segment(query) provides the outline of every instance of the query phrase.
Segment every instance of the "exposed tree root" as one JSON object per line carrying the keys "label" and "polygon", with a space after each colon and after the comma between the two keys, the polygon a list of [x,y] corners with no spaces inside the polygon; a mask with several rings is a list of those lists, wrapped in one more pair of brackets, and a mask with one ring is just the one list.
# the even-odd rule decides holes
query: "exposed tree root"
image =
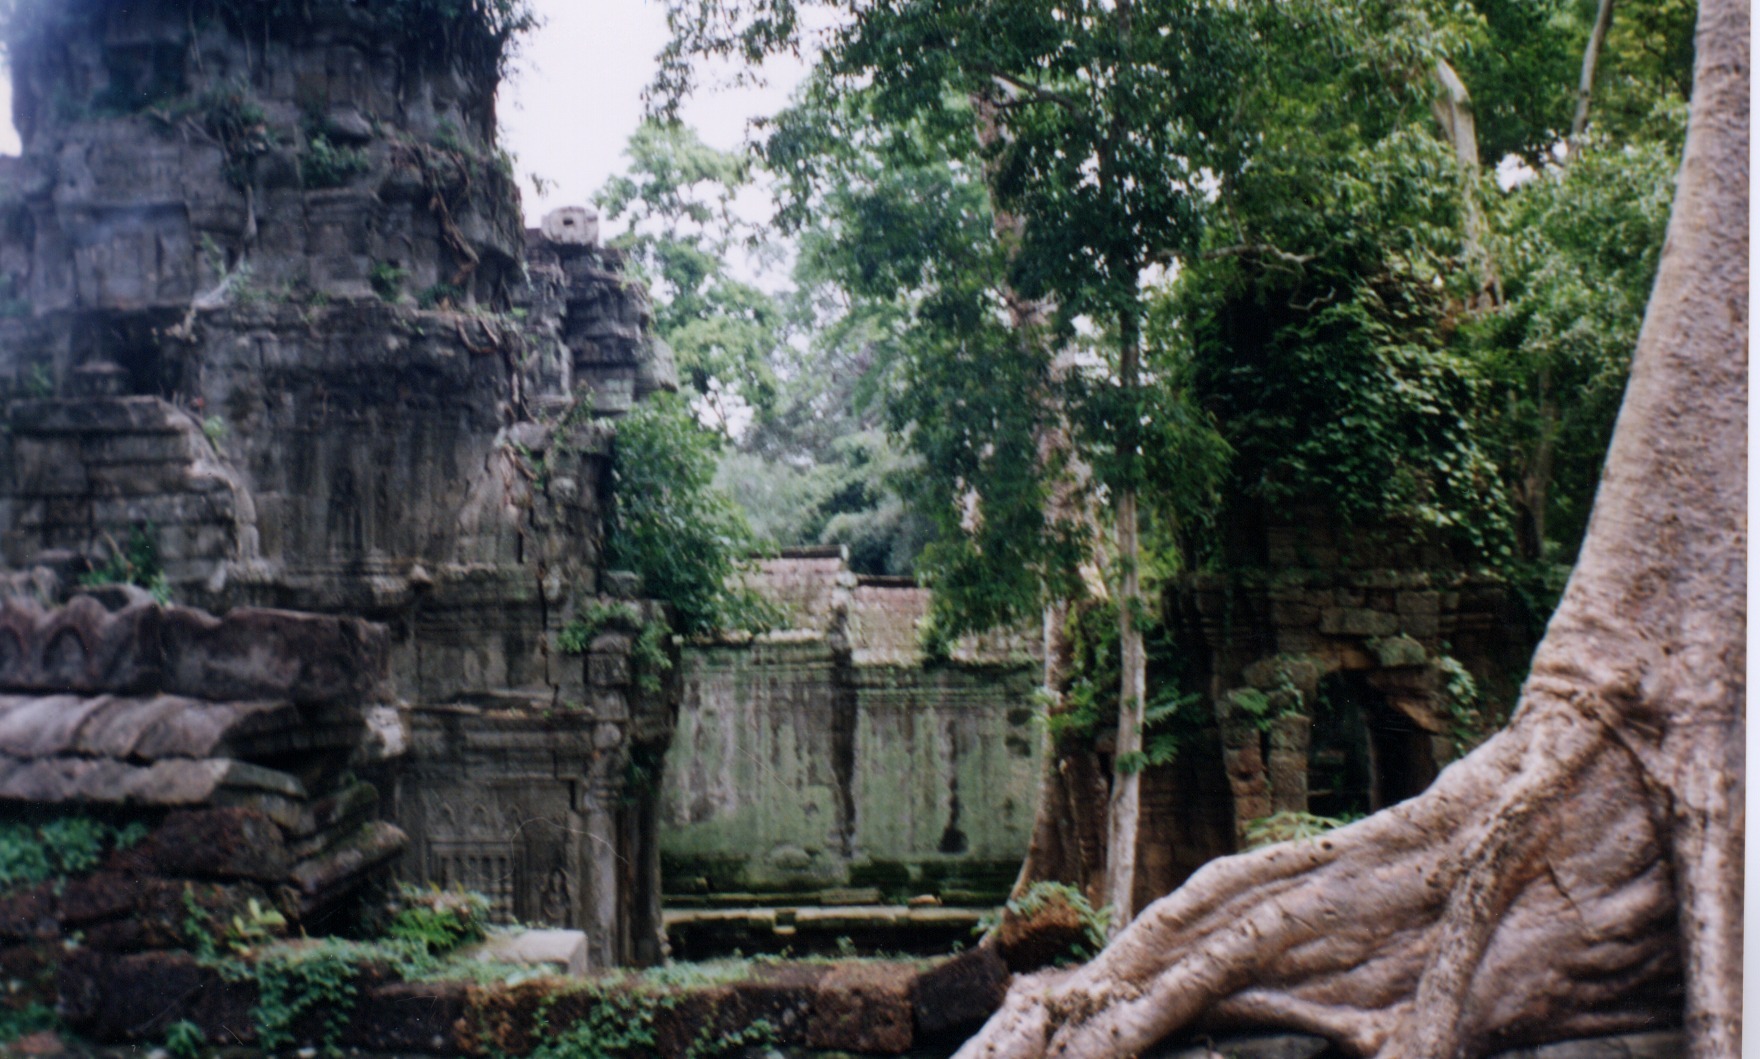
{"label": "exposed tree root", "polygon": [[1277,1025],[1325,1036],[1362,1055],[1440,1059],[1537,1041],[1663,1024],[1679,1019],[1681,970],[1673,882],[1649,797],[1629,755],[1606,739],[1601,725],[1558,703],[1535,710],[1439,779],[1427,794],[1339,832],[1214,863],[1150,908],[1100,958],[1076,972],[1024,981],[981,1039],[962,1050],[961,1057],[1130,1056],[1204,1014],[1207,1024]]}

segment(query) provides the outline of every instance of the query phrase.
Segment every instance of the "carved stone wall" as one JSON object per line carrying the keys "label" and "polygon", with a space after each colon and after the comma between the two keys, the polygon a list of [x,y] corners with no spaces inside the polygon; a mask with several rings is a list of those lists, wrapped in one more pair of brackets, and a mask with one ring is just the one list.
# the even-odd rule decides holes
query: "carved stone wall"
{"label": "carved stone wall", "polygon": [[55,1002],[57,964],[62,995],[86,992],[108,964],[141,952],[213,944],[238,915],[264,934],[327,929],[408,841],[399,828],[375,818],[377,792],[356,778],[388,752],[371,722],[385,715],[387,631],[356,620],[240,608],[220,619],[188,608],[161,606],[139,590],[116,586],[47,607],[12,579],[0,587],[0,823],[27,828],[72,817],[139,829],[139,844],[111,850],[76,878],[8,888],[0,897],[0,962],[11,984],[6,1003]]}
{"label": "carved stone wall", "polygon": [[[24,157],[0,160],[0,566],[70,583],[147,540],[175,600],[219,612],[252,606],[361,617],[381,624],[402,767],[378,767],[386,814],[420,833],[400,870],[417,881],[482,880],[509,915],[592,930],[605,959],[653,956],[652,930],[619,911],[657,901],[655,856],[643,846],[654,799],[629,783],[671,730],[665,695],[640,699],[628,686],[629,632],[602,637],[587,658],[562,655],[557,633],[600,597],[614,417],[676,380],[668,350],[651,336],[647,294],[593,238],[587,210],[559,217],[550,234],[522,231],[517,193],[494,139],[495,64],[399,42],[369,5],[333,0],[275,7],[178,0],[41,3],[11,52]],[[436,797],[445,806],[484,806],[500,837],[485,846],[478,816],[426,811]],[[551,886],[556,849],[569,861]],[[508,819],[549,821],[509,832]]]}
{"label": "carved stone wall", "polygon": [[1031,831],[1040,749],[1031,706],[1039,671],[1024,638],[961,642],[949,661],[929,662],[917,647],[917,624],[927,612],[927,591],[895,579],[856,578],[836,550],[802,550],[765,563],[757,587],[791,611],[797,628],[744,643],[695,644],[685,651],[678,730],[667,758],[661,843],[667,899],[683,902],[740,893],[837,904],[936,894],[949,903],[992,903],[1001,899],[1017,873]]}
{"label": "carved stone wall", "polygon": [[[1280,812],[1313,812],[1323,815],[1369,811],[1417,794],[1456,756],[1464,740],[1500,722],[1534,644],[1505,582],[1489,572],[1464,567],[1445,550],[1418,534],[1356,533],[1317,517],[1304,524],[1275,524],[1268,530],[1260,565],[1240,566],[1229,572],[1186,575],[1169,585],[1165,605],[1195,679],[1217,718],[1217,755],[1232,809],[1233,843],[1241,842],[1251,824]],[[1172,871],[1167,878],[1139,879],[1139,887],[1150,898],[1166,892],[1186,874]],[[1476,701],[1462,701],[1458,693],[1463,672],[1477,688]],[[1190,776],[1194,789],[1215,789],[1216,777]],[[1218,838],[1212,826],[1192,839],[1213,848]],[[1172,860],[1194,861],[1193,849],[1175,848]]]}

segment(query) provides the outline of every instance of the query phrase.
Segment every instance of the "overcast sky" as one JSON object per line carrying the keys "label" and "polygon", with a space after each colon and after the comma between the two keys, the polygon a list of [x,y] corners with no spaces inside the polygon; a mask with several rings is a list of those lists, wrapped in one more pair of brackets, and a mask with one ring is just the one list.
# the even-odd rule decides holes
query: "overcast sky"
{"label": "overcast sky", "polygon": [[[642,91],[655,70],[654,57],[666,40],[665,12],[657,0],[533,0],[545,24],[525,41],[516,63],[516,73],[501,95],[501,112],[506,146],[517,158],[528,221],[532,222],[558,206],[585,204],[611,174],[622,167],[622,148],[642,117]],[[735,91],[702,91],[685,109],[684,116],[710,144],[728,149],[742,142],[748,118],[776,111],[802,74],[798,64],[781,62],[772,65],[767,88]],[[10,79],[0,77],[0,153],[17,154],[19,142],[11,125]],[[529,177],[534,173],[553,185],[542,199],[535,194]]]}

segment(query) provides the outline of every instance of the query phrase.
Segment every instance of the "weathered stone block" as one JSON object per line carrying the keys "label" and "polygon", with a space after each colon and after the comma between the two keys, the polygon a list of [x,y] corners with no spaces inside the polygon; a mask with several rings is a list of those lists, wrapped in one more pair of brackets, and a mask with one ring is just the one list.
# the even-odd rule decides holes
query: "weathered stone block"
{"label": "weathered stone block", "polygon": [[1372,637],[1393,635],[1399,630],[1399,623],[1396,616],[1388,613],[1360,608],[1333,607],[1322,611],[1319,624],[1320,632],[1327,635],[1339,635]]}
{"label": "weathered stone block", "polygon": [[911,999],[914,974],[903,965],[846,965],[836,966],[816,987],[807,1035],[808,1047],[894,1054],[905,1052],[913,1045],[914,1015]]}
{"label": "weathered stone block", "polygon": [[0,898],[0,941],[20,942],[44,938],[54,938],[59,935],[58,904],[52,885],[44,884],[37,887],[11,892]]}
{"label": "weathered stone block", "polygon": [[958,955],[921,974],[916,980],[913,993],[916,1039],[920,1043],[951,1038],[963,1039],[980,1026],[1002,1005],[1009,977],[1009,969],[994,945],[985,944]]}
{"label": "weathered stone block", "polygon": [[357,620],[284,611],[237,608],[220,619],[189,608],[175,607],[165,610],[163,632],[166,662],[165,689],[170,693],[239,700],[287,700],[302,704],[364,703],[377,699],[388,670],[389,636],[386,628]]}
{"label": "weathered stone block", "polygon": [[587,939],[584,932],[576,930],[523,930],[513,933],[495,935],[462,953],[463,957],[486,961],[549,969],[552,973],[580,975],[587,971]]}
{"label": "weathered stone block", "polygon": [[1409,590],[1398,593],[1396,607],[1401,615],[1432,615],[1440,610],[1442,596],[1440,592],[1433,590]]}
{"label": "weathered stone block", "polygon": [[1441,634],[1441,620],[1434,614],[1405,614],[1400,616],[1399,622],[1400,630],[1407,636],[1425,640],[1433,639]]}
{"label": "weathered stone block", "polygon": [[1305,627],[1316,624],[1320,619],[1321,608],[1312,604],[1293,602],[1273,602],[1271,612],[1271,618],[1274,623],[1281,626]]}
{"label": "weathered stone block", "polygon": [[89,693],[129,693],[152,688],[161,679],[160,611],[144,598],[113,613],[90,596],[78,596],[65,606],[47,611],[30,600],[14,598],[0,604],[0,690]]}
{"label": "weathered stone block", "polygon": [[86,1038],[106,1044],[145,1040],[162,1041],[169,1025],[186,1019],[212,1031],[224,1026],[232,1029],[243,1042],[255,1039],[251,1010],[256,1000],[254,983],[229,981],[216,970],[202,967],[192,954],[163,952],[117,955],[87,949],[75,952],[62,964],[58,974],[59,1012],[70,1027]]}
{"label": "weathered stone block", "polygon": [[180,810],[170,814],[143,846],[156,870],[165,875],[204,878],[236,878],[278,883],[288,875],[290,860],[282,831],[265,815],[244,809]]}
{"label": "weathered stone block", "polygon": [[468,1010],[468,994],[472,986],[465,982],[430,982],[414,983],[388,982],[363,991],[341,1043],[377,1053],[395,1053],[456,1054],[463,1051],[456,1036]]}
{"label": "weathered stone block", "polygon": [[84,495],[91,487],[84,465],[78,460],[77,446],[67,443],[18,438],[12,446],[15,487],[21,495],[63,497]]}
{"label": "weathered stone block", "polygon": [[1419,667],[1428,664],[1429,657],[1423,645],[1406,636],[1393,636],[1373,642],[1370,646],[1372,652],[1381,666],[1388,668]]}

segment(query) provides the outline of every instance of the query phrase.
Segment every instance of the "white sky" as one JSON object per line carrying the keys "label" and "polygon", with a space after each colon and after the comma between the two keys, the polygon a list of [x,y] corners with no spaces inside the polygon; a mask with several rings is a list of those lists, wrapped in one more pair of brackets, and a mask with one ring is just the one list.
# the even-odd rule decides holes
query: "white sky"
{"label": "white sky", "polygon": [[[547,211],[564,205],[584,205],[611,174],[623,167],[622,150],[642,116],[642,91],[654,75],[656,55],[666,40],[665,12],[658,0],[533,0],[545,24],[523,43],[510,83],[503,87],[500,110],[506,148],[516,156],[527,221],[534,224]],[[682,116],[713,146],[730,149],[743,141],[748,119],[778,110],[804,70],[791,60],[771,64],[768,87],[718,91],[706,85],[686,107]],[[11,123],[10,77],[0,77],[0,153],[16,154],[20,147]],[[555,185],[540,201],[529,178],[534,173]]]}

